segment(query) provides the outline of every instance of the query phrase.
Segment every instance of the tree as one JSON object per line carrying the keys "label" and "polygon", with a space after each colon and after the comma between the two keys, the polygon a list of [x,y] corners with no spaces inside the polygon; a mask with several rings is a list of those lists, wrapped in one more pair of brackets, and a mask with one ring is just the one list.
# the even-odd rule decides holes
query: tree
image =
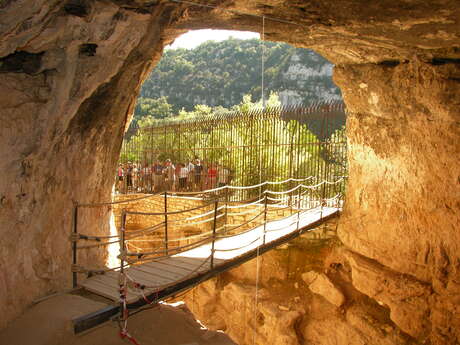
{"label": "tree", "polygon": [[139,97],[135,108],[134,119],[135,121],[139,121],[141,118],[149,116],[158,119],[162,119],[173,116],[173,109],[172,105],[168,103],[167,97],[163,96],[155,99],[153,98],[149,98]]}

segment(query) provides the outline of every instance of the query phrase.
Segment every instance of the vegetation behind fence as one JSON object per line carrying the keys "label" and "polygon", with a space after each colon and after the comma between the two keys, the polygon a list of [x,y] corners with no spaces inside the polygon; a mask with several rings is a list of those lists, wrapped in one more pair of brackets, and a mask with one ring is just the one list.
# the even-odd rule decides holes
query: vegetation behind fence
{"label": "vegetation behind fence", "polygon": [[[342,102],[329,102],[307,106],[279,107],[236,112],[214,113],[207,116],[183,120],[160,120],[152,126],[130,128],[126,133],[119,162],[125,164],[129,162],[137,165],[141,174],[141,167],[150,166],[157,160],[162,162],[169,158],[174,164],[200,159],[205,169],[213,165],[228,169],[230,173],[227,183],[232,185],[245,186],[253,185],[265,181],[279,181],[291,178],[304,178],[313,175],[318,181],[335,180],[347,174],[345,123],[345,108]],[[325,194],[331,196],[337,192],[344,192],[344,183]]]}

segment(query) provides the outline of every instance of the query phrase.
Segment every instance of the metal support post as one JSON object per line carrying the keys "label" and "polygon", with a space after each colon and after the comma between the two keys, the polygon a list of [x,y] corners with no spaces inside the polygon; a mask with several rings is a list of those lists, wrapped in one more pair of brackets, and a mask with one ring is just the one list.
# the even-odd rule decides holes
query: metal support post
{"label": "metal support post", "polygon": [[123,209],[121,215],[120,241],[120,253],[119,257],[120,261],[119,282],[120,304],[120,319],[122,323],[126,317],[125,311],[126,301],[125,280],[124,271],[125,259],[124,257],[126,253],[125,233],[126,227],[126,209]]}
{"label": "metal support post", "polygon": [[298,194],[297,207],[297,230],[299,230],[300,217],[301,207],[301,192],[302,188],[300,186],[299,188]]}
{"label": "metal support post", "polygon": [[72,267],[73,265],[72,274],[72,288],[76,288],[78,284],[78,275],[76,271],[77,259],[77,245],[78,223],[78,203],[74,201],[73,213],[72,226],[72,235],[73,239],[72,244]]}
{"label": "metal support post", "polygon": [[213,230],[213,236],[211,252],[211,261],[210,265],[212,270],[214,267],[214,261],[215,243],[216,236],[217,218],[218,200],[215,201],[214,209],[214,213]]}
{"label": "metal support post", "polygon": [[266,234],[267,216],[267,209],[268,199],[267,194],[265,191],[264,204],[264,214],[263,231],[263,244],[265,244],[266,238]]}
{"label": "metal support post", "polygon": [[121,214],[121,218],[120,239],[120,257],[119,255],[120,261],[120,273],[123,274],[124,270],[124,256],[126,252],[125,234],[126,226],[126,209],[123,209]]}
{"label": "metal support post", "polygon": [[229,194],[229,190],[228,185],[226,185],[225,192],[225,208],[224,225],[224,232],[226,233],[228,221],[228,210]]}
{"label": "metal support post", "polygon": [[168,248],[168,223],[167,204],[167,195],[168,195],[167,191],[165,191],[164,196],[164,227],[165,231],[164,235],[165,239],[164,238],[165,249],[165,253],[167,256],[169,251]]}

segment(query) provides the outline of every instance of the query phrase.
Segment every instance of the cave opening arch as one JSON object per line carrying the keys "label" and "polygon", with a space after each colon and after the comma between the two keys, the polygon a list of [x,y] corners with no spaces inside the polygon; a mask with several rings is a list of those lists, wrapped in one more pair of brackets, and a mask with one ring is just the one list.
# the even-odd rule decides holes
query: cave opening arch
{"label": "cave opening arch", "polygon": [[[295,28],[286,23],[272,23],[266,33],[267,39],[312,48],[336,64],[335,79],[342,90],[347,107],[355,114],[349,120],[351,180],[343,224],[339,232],[346,248],[377,262],[393,272],[405,274],[435,291],[438,303],[434,303],[424,290],[416,299],[419,312],[409,321],[411,306],[404,303],[405,298],[388,289],[388,300],[398,327],[415,337],[442,339],[442,329],[448,329],[448,337],[458,340],[458,329],[446,327],[455,314],[449,303],[449,289],[456,291],[455,276],[457,268],[448,265],[458,261],[458,203],[451,191],[458,177],[458,132],[455,126],[458,110],[459,11],[455,1],[422,2],[384,1],[363,6],[361,1],[350,0],[338,10],[336,1],[324,1],[305,4],[218,1],[211,4],[239,11],[231,14],[217,9],[204,9],[177,2],[112,1],[104,2],[69,1],[62,5],[41,1],[8,2],[2,5],[0,57],[2,61],[0,87],[4,90],[1,135],[3,159],[0,164],[5,177],[0,181],[3,225],[0,265],[7,268],[0,280],[4,291],[0,327],[19,315],[33,299],[69,285],[70,248],[68,238],[73,200],[92,202],[109,199],[118,152],[141,82],[160,57],[163,47],[184,31],[200,28],[217,28],[259,31],[262,25],[241,12],[277,17],[303,24]],[[358,275],[353,283],[371,298],[377,292]],[[107,232],[105,215],[85,219],[89,225],[100,224],[100,234]],[[390,213],[382,210],[386,200],[394,200]],[[442,306],[447,317],[431,318]],[[355,258],[352,262],[354,268],[362,268],[364,264]],[[400,261],[387,253],[401,253]],[[383,276],[388,271],[375,267]]]}

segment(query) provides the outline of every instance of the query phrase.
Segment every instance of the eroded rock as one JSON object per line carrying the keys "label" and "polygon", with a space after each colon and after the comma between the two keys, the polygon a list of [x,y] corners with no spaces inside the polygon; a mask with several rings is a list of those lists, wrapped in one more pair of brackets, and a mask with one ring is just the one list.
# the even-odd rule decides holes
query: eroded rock
{"label": "eroded rock", "polygon": [[324,273],[320,274],[313,271],[312,271],[302,274],[302,278],[307,284],[309,288],[312,292],[322,296],[331,303],[337,307],[340,307],[345,301],[345,297],[338,287],[335,286],[331,281]]}

